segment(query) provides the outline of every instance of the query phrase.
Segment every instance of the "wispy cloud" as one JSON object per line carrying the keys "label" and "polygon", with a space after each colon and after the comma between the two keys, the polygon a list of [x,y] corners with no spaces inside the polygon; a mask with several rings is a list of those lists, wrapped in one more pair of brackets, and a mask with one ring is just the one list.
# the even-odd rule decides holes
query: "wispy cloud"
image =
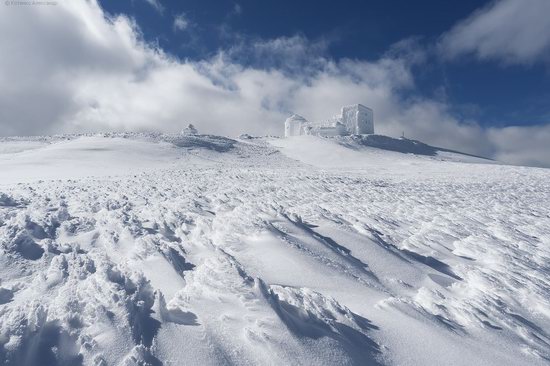
{"label": "wispy cloud", "polygon": [[240,4],[236,3],[235,3],[232,10],[230,14],[233,15],[237,15],[237,16],[242,14],[243,12],[242,6]]}
{"label": "wispy cloud", "polygon": [[155,10],[162,14],[164,11],[164,7],[160,1],[158,0],[145,0],[148,4],[152,6]]}
{"label": "wispy cloud", "polygon": [[495,60],[510,64],[531,64],[539,61],[550,62],[550,0],[498,0],[475,12],[468,18],[460,22],[442,37],[440,47],[443,56],[450,59],[463,55],[472,55],[482,60]]}
{"label": "wispy cloud", "polygon": [[189,26],[190,22],[185,13],[180,13],[174,17],[173,28],[174,32],[182,31],[186,30]]}
{"label": "wispy cloud", "polygon": [[282,37],[271,39],[265,39],[253,38],[233,33],[233,38],[231,42],[231,46],[220,51],[220,55],[226,58],[232,62],[260,69],[276,69],[284,72],[304,74],[314,72],[326,64],[326,52],[329,45],[330,41],[326,39],[309,40],[304,35],[296,35],[289,37]]}

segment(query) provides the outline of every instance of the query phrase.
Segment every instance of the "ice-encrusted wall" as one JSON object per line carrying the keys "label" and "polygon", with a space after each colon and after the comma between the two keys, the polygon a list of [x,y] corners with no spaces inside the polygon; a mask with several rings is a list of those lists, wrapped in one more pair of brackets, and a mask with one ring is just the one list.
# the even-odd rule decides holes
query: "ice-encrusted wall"
{"label": "ice-encrusted wall", "polygon": [[360,104],[356,104],[354,105],[346,106],[342,107],[342,122],[350,134],[374,134],[374,127],[373,114],[373,110]]}
{"label": "ice-encrusted wall", "polygon": [[308,121],[300,115],[295,114],[285,120],[285,137],[302,135],[305,134],[304,128]]}

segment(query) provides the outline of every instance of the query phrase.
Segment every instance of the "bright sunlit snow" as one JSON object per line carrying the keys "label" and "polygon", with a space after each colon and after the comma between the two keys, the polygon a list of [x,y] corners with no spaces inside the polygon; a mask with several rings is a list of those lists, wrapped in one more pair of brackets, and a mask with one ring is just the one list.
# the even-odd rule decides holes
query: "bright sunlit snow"
{"label": "bright sunlit snow", "polygon": [[411,140],[372,135],[328,138],[297,136],[285,139],[243,137],[237,140],[221,137],[191,134],[108,134],[0,139],[0,358],[6,365],[381,365],[547,365],[550,358],[550,170],[502,165],[494,161],[436,148]]}

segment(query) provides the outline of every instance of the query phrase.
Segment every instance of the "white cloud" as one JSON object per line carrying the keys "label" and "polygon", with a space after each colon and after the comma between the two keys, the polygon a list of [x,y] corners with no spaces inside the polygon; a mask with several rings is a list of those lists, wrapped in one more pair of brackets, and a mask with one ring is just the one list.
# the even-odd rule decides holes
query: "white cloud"
{"label": "white cloud", "polygon": [[550,144],[550,123],[549,125],[521,127],[492,128],[488,130],[488,138],[494,146],[495,153],[494,156],[497,160],[506,161],[513,164],[540,166],[550,167]]}
{"label": "white cloud", "polygon": [[241,15],[243,11],[241,5],[237,3],[235,3],[232,10],[231,15]]}
{"label": "white cloud", "polygon": [[238,60],[245,55],[236,50],[223,52],[211,59],[195,62],[177,60],[142,42],[135,24],[127,16],[107,19],[96,1],[74,1],[61,2],[55,7],[32,7],[10,8],[0,13],[0,70],[6,70],[0,77],[0,135],[37,134],[110,130],[155,130],[175,132],[191,121],[202,132],[234,136],[244,132],[255,134],[281,134],[283,122],[290,112],[296,112],[312,119],[326,118],[338,112],[341,105],[352,103],[365,103],[374,108],[378,132],[398,136],[404,131],[408,137],[417,138],[426,142],[471,153],[495,156],[514,163],[527,163],[550,166],[550,147],[545,145],[543,137],[535,146],[532,142],[531,132],[545,137],[550,127],[485,130],[473,122],[460,121],[453,117],[445,103],[429,99],[403,97],[402,90],[414,91],[414,79],[411,66],[423,61],[422,53],[409,41],[400,43],[377,61],[342,60],[337,62],[323,57],[322,47],[299,36],[249,44],[249,56],[287,61],[292,67],[255,64],[245,66]]}
{"label": "white cloud", "polygon": [[162,14],[164,11],[164,7],[159,0],[145,0],[148,4],[152,6],[155,10]]}
{"label": "white cloud", "polygon": [[529,64],[539,61],[550,61],[550,0],[498,0],[475,12],[468,18],[460,22],[441,38],[441,49],[444,55],[449,58],[454,58],[461,55],[473,54],[478,58],[484,60],[490,59],[499,60],[509,64]]}
{"label": "white cloud", "polygon": [[189,27],[190,23],[187,17],[184,13],[181,13],[174,17],[173,28],[174,31],[183,31],[187,29]]}
{"label": "white cloud", "polygon": [[221,51],[220,54],[231,62],[248,65],[252,67],[264,69],[278,69],[287,72],[295,72],[301,74],[307,74],[317,71],[325,65],[328,61],[323,57],[328,46],[329,42],[323,38],[315,41],[311,41],[301,35],[264,40],[262,39],[251,39],[245,36],[240,35],[236,35],[230,48]]}

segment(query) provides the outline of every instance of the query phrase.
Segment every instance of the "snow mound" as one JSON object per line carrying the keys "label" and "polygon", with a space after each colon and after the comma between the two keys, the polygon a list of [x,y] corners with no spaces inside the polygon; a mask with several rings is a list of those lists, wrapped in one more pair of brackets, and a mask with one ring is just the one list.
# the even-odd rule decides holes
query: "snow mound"
{"label": "snow mound", "polygon": [[[0,184],[42,180],[125,176],[129,174],[137,174],[175,167],[186,167],[222,164],[246,158],[248,164],[264,165],[267,160],[272,160],[272,165],[293,163],[284,159],[270,159],[279,152],[262,141],[251,144],[219,136],[148,133],[105,133],[101,134],[65,135],[46,137],[22,137],[0,140]],[[2,144],[11,144],[14,140],[19,143],[40,142],[40,146],[15,152],[2,150]]]}
{"label": "snow mound", "polygon": [[344,349],[350,358],[349,362],[356,364],[365,364],[374,365],[380,363],[377,359],[380,354],[379,346],[367,336],[370,329],[377,329],[367,319],[355,314],[332,298],[326,297],[308,288],[293,288],[274,285],[265,290],[267,296],[272,306],[291,332],[299,336],[317,339],[326,337],[335,340],[340,348]]}
{"label": "snow mound", "polygon": [[494,164],[495,162],[491,160],[446,149],[434,147],[414,140],[402,139],[395,139],[390,137],[378,135],[355,135],[351,136],[340,136],[328,138],[313,136],[298,136],[282,139],[270,139],[269,142],[287,156],[305,163],[322,168],[341,168],[345,169],[383,168],[388,165],[397,166],[409,165],[419,163],[430,167],[441,161],[451,161],[461,163]]}
{"label": "snow mound", "polygon": [[488,159],[481,157],[452,150],[432,146],[418,141],[405,138],[400,138],[398,139],[382,135],[370,134],[372,135],[356,135],[349,137],[340,138],[340,143],[353,147],[355,145],[365,146],[408,154],[424,155],[431,156],[436,156],[441,152],[455,153],[458,156],[468,156],[488,160]]}

